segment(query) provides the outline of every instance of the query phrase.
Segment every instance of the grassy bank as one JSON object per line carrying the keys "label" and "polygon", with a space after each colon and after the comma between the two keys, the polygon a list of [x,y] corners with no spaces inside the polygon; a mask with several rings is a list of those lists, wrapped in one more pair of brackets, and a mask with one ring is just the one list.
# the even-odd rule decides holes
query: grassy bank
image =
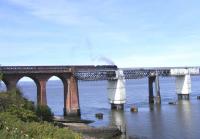
{"label": "grassy bank", "polygon": [[48,107],[43,106],[39,106],[35,107],[33,103],[22,97],[21,92],[18,90],[12,90],[14,91],[6,92],[1,92],[0,95],[0,137],[4,139],[80,139],[81,135],[74,132],[66,128],[62,128],[58,126],[52,121],[53,117],[53,115],[51,111]]}

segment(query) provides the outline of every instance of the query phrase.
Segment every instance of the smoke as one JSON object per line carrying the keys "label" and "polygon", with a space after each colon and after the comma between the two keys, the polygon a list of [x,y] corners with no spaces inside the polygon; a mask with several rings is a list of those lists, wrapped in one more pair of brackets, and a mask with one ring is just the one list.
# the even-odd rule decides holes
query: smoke
{"label": "smoke", "polygon": [[88,39],[90,38],[86,38],[85,42],[86,44],[85,45],[89,53],[89,59],[90,57],[91,61],[95,61],[97,58],[94,54],[96,53],[93,52],[93,48],[90,40]]}
{"label": "smoke", "polygon": [[96,53],[96,51],[94,51],[94,48],[89,38],[86,38],[85,41],[85,46],[88,51],[89,55],[89,57],[91,60],[92,61],[96,63],[97,61],[97,63],[101,61],[102,61],[109,65],[115,65],[115,63],[109,58],[105,56],[101,56],[100,54]]}
{"label": "smoke", "polygon": [[115,63],[110,59],[106,57],[102,56],[97,59],[100,61],[104,61],[106,64],[111,65],[115,65]]}

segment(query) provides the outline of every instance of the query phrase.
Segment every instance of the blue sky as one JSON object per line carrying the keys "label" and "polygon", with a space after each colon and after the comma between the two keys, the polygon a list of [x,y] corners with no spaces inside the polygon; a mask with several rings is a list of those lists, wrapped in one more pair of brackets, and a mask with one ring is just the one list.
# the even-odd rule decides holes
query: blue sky
{"label": "blue sky", "polygon": [[107,64],[113,62],[120,67],[139,67],[170,66],[200,66],[200,0],[0,0],[0,65],[69,65],[92,64],[96,65],[103,64]]}

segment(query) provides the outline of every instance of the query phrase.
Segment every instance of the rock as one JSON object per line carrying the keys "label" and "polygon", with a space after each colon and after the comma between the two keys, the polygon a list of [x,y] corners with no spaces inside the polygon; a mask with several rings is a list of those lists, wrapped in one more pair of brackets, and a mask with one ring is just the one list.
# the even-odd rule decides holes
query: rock
{"label": "rock", "polygon": [[96,113],[95,116],[97,119],[103,119],[103,113]]}
{"label": "rock", "polygon": [[138,112],[138,108],[136,106],[132,106],[130,109],[131,112]]}
{"label": "rock", "polygon": [[197,96],[197,99],[200,100],[200,96]]}
{"label": "rock", "polygon": [[176,105],[178,103],[176,102],[169,102],[168,104],[172,105]]}

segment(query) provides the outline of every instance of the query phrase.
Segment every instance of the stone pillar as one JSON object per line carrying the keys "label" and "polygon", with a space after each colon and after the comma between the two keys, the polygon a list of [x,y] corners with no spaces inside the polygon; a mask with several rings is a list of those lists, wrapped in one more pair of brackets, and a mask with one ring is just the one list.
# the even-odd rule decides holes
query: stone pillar
{"label": "stone pillar", "polygon": [[149,103],[152,104],[154,103],[154,99],[153,88],[153,83],[155,79],[155,77],[148,77],[148,81],[149,95]]}
{"label": "stone pillar", "polygon": [[10,91],[13,89],[16,89],[17,87],[17,81],[15,80],[10,80],[6,83],[8,83],[7,86],[7,90]]}
{"label": "stone pillar", "polygon": [[40,105],[47,105],[46,90],[46,85],[47,79],[38,79],[37,84],[37,104]]}
{"label": "stone pillar", "polygon": [[119,71],[121,70],[117,71],[116,72],[116,77],[117,75],[116,79],[112,80],[108,80],[108,89],[107,87],[108,93],[108,98],[111,105],[111,109],[115,109],[119,110],[124,108],[124,104],[126,101],[126,97],[125,84],[125,80],[123,75],[123,71]]}
{"label": "stone pillar", "polygon": [[[64,85],[65,92],[64,95],[65,100],[63,101],[65,102],[64,107],[64,115],[67,116],[80,116],[80,111],[79,100],[78,85],[77,79],[75,77],[71,76],[68,80],[68,87],[66,83]],[[66,89],[68,89],[67,93],[66,90]]]}
{"label": "stone pillar", "polygon": [[16,89],[17,87],[17,83],[20,77],[19,76],[11,75],[5,75],[7,76],[3,76],[3,79],[5,83],[7,90],[7,91],[11,91],[12,89]]}
{"label": "stone pillar", "polygon": [[191,78],[189,74],[185,75],[176,76],[176,90],[178,97],[178,99],[189,99],[189,95],[191,92]]}
{"label": "stone pillar", "polygon": [[156,74],[155,81],[155,88],[156,94],[155,99],[155,103],[160,104],[161,103],[160,90],[159,80],[159,76],[157,75]]}

